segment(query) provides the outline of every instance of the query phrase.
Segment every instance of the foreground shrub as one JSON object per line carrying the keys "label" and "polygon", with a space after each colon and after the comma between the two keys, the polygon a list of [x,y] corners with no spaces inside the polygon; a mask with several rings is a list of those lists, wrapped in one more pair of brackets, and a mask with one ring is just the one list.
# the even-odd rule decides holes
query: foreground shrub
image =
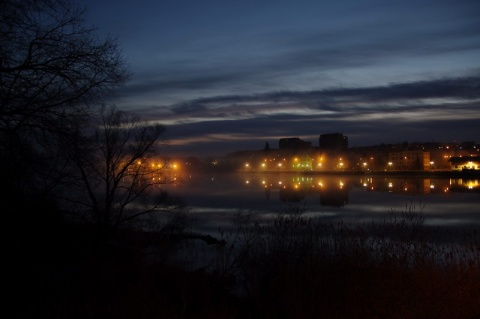
{"label": "foreground shrub", "polygon": [[[26,318],[256,318],[480,318],[480,261],[479,238],[477,233],[454,234],[431,229],[423,225],[422,215],[409,208],[399,213],[392,211],[388,218],[369,223],[359,224],[332,223],[323,218],[307,218],[304,208],[290,207],[266,220],[251,212],[239,212],[235,217],[235,231],[222,235],[222,240],[214,240],[210,237],[187,234],[180,237],[170,233],[123,231],[107,241],[96,241],[93,230],[75,227],[56,232],[59,240],[23,246],[16,255],[16,261],[23,267],[16,267],[13,278],[16,284],[10,294],[18,303],[14,317]],[[193,241],[205,243],[210,249],[204,251],[193,245]],[[183,265],[171,256],[187,256],[189,251],[192,259],[182,259]],[[204,265],[195,264],[195,258],[201,258]],[[182,255],[176,250],[185,250]]]}
{"label": "foreground shrub", "polygon": [[[304,208],[291,207],[281,212],[269,222],[257,219],[252,213],[239,212],[235,220],[237,224],[236,232],[226,238],[232,243],[226,246],[227,268],[235,273],[246,297],[252,302],[252,307],[264,318],[478,318],[480,314],[480,255],[478,234],[474,233],[452,235],[438,229],[434,231],[423,225],[423,213],[416,211],[414,206],[407,206],[405,210],[400,212],[391,211],[387,219],[366,224],[347,225],[341,222],[333,224],[319,218],[314,219],[304,217]],[[444,242],[433,239],[448,236],[457,240]]]}

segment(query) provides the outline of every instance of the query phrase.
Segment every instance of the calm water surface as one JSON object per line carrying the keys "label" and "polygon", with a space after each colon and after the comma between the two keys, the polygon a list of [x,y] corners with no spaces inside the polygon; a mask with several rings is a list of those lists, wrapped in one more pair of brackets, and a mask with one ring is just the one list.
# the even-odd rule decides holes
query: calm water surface
{"label": "calm water surface", "polygon": [[229,174],[195,174],[182,178],[180,184],[167,186],[172,194],[183,198],[191,210],[194,229],[202,232],[217,233],[219,229],[228,230],[232,225],[233,216],[240,211],[254,212],[263,217],[275,216],[279,212],[284,212],[291,206],[304,207],[306,216],[317,216],[349,223],[368,221],[386,216],[391,211],[400,212],[409,209],[424,213],[425,225],[458,228],[471,228],[480,229],[480,181],[476,179],[469,180],[463,179],[408,177],[410,178],[378,176],[276,174],[233,173]]}

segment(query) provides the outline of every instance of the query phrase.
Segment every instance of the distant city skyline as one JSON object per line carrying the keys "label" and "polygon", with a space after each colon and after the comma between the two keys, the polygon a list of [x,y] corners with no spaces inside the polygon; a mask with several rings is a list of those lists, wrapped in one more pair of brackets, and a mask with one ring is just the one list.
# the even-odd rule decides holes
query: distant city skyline
{"label": "distant city skyline", "polygon": [[[296,136],[285,137],[273,142],[267,141],[255,148],[230,150],[226,153],[217,153],[201,152],[196,154],[188,153],[178,153],[176,157],[196,157],[215,158],[226,156],[228,157],[243,153],[250,154],[257,152],[260,154],[264,151],[294,151],[298,154],[314,152],[327,152],[336,151],[343,152],[379,149],[386,153],[395,149],[402,150],[418,150],[424,148],[425,151],[428,151],[446,148],[453,152],[458,151],[462,152],[463,156],[480,156],[480,142],[475,140],[455,141],[440,141],[436,140],[428,141],[422,141],[418,140],[412,141],[407,140],[394,142],[384,142],[375,144],[353,145],[346,144],[342,147],[335,146],[333,147],[322,147],[318,137],[316,141],[307,141]],[[298,142],[287,145],[285,140],[298,140]],[[321,135],[329,135],[344,134],[339,133],[329,133]],[[462,150],[468,151],[466,154]]]}
{"label": "distant city skyline", "polygon": [[340,132],[348,136],[350,146],[360,146],[420,141],[457,142],[480,140],[480,2],[473,0],[459,0],[383,2],[378,0],[356,1],[293,1],[281,0],[261,3],[249,0],[233,2],[215,0],[195,1],[118,1],[113,4],[105,0],[80,0],[78,4],[87,7],[87,25],[97,26],[99,36],[113,36],[117,39],[133,74],[131,81],[110,101],[121,109],[134,112],[146,120],[163,124],[167,127],[165,152],[174,155],[220,155],[239,150],[261,149],[266,142],[275,148],[280,138],[297,137],[315,144],[320,134]]}

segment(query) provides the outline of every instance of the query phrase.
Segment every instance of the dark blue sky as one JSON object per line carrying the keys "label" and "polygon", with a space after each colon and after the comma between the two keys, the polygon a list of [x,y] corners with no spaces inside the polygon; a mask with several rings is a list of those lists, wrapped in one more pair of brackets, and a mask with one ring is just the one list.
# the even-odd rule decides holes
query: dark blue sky
{"label": "dark blue sky", "polygon": [[409,141],[480,141],[480,0],[327,1],[190,0],[132,1],[80,0],[80,4],[88,8],[88,24],[97,27],[100,36],[110,35],[117,38],[133,74],[132,79],[111,102],[121,109],[135,112],[145,119],[162,123],[167,127],[167,153],[192,155],[221,154],[246,149],[262,149],[267,140],[275,149],[281,137],[300,137],[318,147],[318,136],[323,133],[341,132],[349,137],[350,146]]}

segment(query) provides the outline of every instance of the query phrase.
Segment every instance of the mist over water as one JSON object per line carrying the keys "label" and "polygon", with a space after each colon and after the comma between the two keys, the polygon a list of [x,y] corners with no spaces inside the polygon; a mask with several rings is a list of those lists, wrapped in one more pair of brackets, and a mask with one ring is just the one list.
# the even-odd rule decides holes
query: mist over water
{"label": "mist over water", "polygon": [[480,186],[478,180],[442,178],[368,176],[332,175],[272,174],[232,173],[228,174],[209,174],[203,173],[186,176],[177,184],[166,186],[169,192],[184,199],[190,210],[193,230],[213,234],[218,233],[218,229],[227,230],[233,226],[233,218],[239,211],[255,213],[259,218],[269,218],[287,210],[291,206],[304,207],[306,217],[321,217],[328,221],[351,223],[379,221],[393,211],[399,212],[411,209],[424,215],[424,225],[457,229],[480,229]]}

